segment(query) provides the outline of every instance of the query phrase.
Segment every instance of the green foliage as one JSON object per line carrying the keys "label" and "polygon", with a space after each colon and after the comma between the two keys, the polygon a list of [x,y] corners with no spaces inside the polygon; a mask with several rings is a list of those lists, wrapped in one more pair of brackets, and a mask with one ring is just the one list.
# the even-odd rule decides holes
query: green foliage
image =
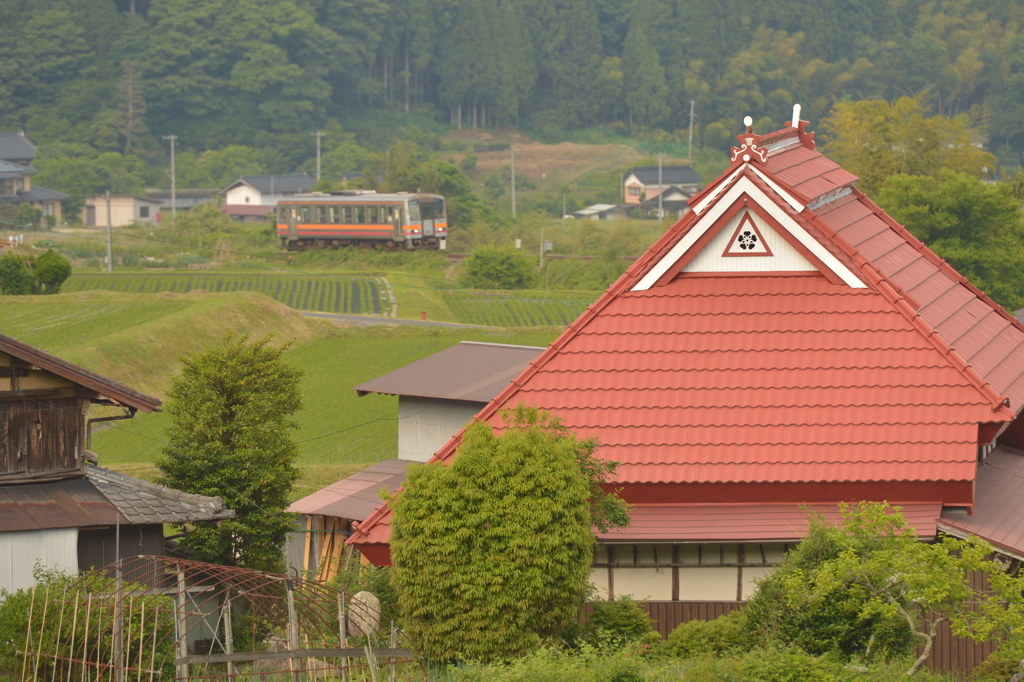
{"label": "green foliage", "polygon": [[578,654],[554,648],[544,647],[508,664],[489,664],[469,663],[447,670],[446,682],[642,682],[649,678],[644,675],[641,657],[637,651],[602,650],[587,646]]}
{"label": "green foliage", "polygon": [[984,184],[975,176],[944,170],[933,177],[898,175],[890,176],[877,195],[877,201],[888,213],[994,300],[1012,310],[1024,307],[1024,216],[1012,185],[1003,183],[994,185]]}
{"label": "green foliage", "polygon": [[504,427],[499,436],[488,423],[474,422],[468,428],[450,465],[433,464],[411,468],[406,485],[394,498],[391,548],[394,564],[393,575],[404,617],[403,626],[420,653],[436,661],[471,660],[506,660],[522,655],[575,619],[587,593],[594,540],[590,527],[620,521],[626,514],[622,500],[609,520],[604,498],[613,498],[598,488],[615,466],[595,461],[596,440],[581,440],[556,419],[533,408],[521,406],[503,413]]}
{"label": "green foliage", "polygon": [[[921,543],[903,517],[883,503],[866,503],[842,509],[844,523],[833,528],[819,519],[811,527],[812,544],[803,558],[786,563],[761,586],[748,608],[754,605],[766,585],[764,601],[776,600],[775,609],[768,604],[747,614],[762,636],[773,629],[783,641],[801,637],[797,634],[786,635],[786,628],[802,618],[803,646],[841,655],[866,659],[894,657],[907,652],[911,643],[923,646],[921,654],[910,666],[907,675],[915,673],[930,654],[939,624],[948,621],[953,634],[979,641],[1011,634],[1024,624],[1024,577],[1009,576],[1000,564],[987,558],[993,551],[989,544],[974,537],[964,540],[947,537],[934,544]],[[982,593],[965,580],[967,571],[982,571],[990,581],[990,589]],[[910,632],[912,641],[900,646],[900,639]]]}
{"label": "green foliage", "polygon": [[506,247],[482,247],[476,249],[466,261],[461,281],[462,285],[471,288],[494,289],[520,289],[527,288],[533,279],[533,263],[531,258],[520,250]]}
{"label": "green foliage", "polygon": [[205,353],[185,355],[180,373],[171,381],[166,410],[172,420],[166,431],[167,445],[157,463],[162,484],[191,493],[221,497],[237,514],[231,521],[198,523],[181,541],[181,546],[196,560],[264,570],[279,569],[285,534],[291,529],[290,516],[284,512],[292,485],[299,474],[292,465],[298,449],[287,431],[298,427],[291,416],[301,408],[300,382],[303,372],[281,360],[288,346],[272,347],[270,337],[250,342],[247,335],[235,339],[230,335]]}
{"label": "green foliage", "polygon": [[941,116],[926,117],[926,112],[921,100],[902,97],[891,104],[880,99],[837,103],[830,116],[822,121],[823,132],[829,137],[825,150],[835,161],[860,178],[859,187],[871,196],[881,189],[890,177],[899,174],[908,175],[937,176],[948,171],[966,174],[976,178],[986,171],[994,173],[997,162],[993,155],[973,145],[970,121],[966,115],[952,118]]}
{"label": "green foliage", "polygon": [[0,294],[7,295],[24,295],[33,293],[36,283],[30,264],[30,260],[25,257],[13,252],[0,256]]}
{"label": "green foliage", "polygon": [[664,653],[681,658],[691,658],[699,656],[722,656],[726,654],[749,650],[751,646],[751,638],[747,631],[747,612],[741,609],[709,621],[693,620],[679,625],[671,631],[666,642],[661,648]]}
{"label": "green foliage", "polygon": [[48,251],[36,259],[34,269],[40,292],[47,294],[55,294],[59,292],[61,286],[70,276],[72,271],[70,261],[50,248]]}
{"label": "green foliage", "polygon": [[583,634],[586,640],[602,646],[622,647],[630,643],[637,643],[646,648],[660,641],[660,637],[653,627],[653,622],[646,612],[628,596],[617,600],[591,602],[592,611],[587,614]]}

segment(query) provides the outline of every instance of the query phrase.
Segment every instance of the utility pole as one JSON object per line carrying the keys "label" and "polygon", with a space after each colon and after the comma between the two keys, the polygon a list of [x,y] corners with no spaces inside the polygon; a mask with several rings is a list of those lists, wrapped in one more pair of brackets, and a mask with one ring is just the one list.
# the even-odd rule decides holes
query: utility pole
{"label": "utility pole", "polygon": [[175,157],[175,142],[178,136],[171,134],[173,135],[164,135],[163,139],[170,140],[171,157],[171,198],[172,220],[176,220],[176,180]]}
{"label": "utility pole", "polygon": [[690,105],[690,110],[688,132],[689,139],[688,140],[688,150],[687,159],[692,162],[692,140],[693,134],[694,112],[694,100],[691,100]]}
{"label": "utility pole", "polygon": [[111,199],[109,188],[106,192],[107,236],[107,272],[112,273],[112,229],[111,206]]}
{"label": "utility pole", "polygon": [[544,268],[544,249],[545,245],[544,234],[544,226],[542,225],[541,229],[540,252],[540,269],[543,270]]}
{"label": "utility pole", "polygon": [[663,195],[665,190],[663,186],[663,171],[662,173],[663,158],[664,154],[660,153],[658,154],[659,168],[659,172],[658,181],[659,185],[658,204],[658,214],[659,220],[664,219],[663,200]]}
{"label": "utility pole", "polygon": [[563,210],[562,215],[563,221],[566,217],[566,193],[563,192]]}
{"label": "utility pole", "polygon": [[316,137],[316,157],[317,161],[316,166],[316,179],[319,184],[321,178],[321,137],[327,134],[321,131],[318,131],[310,134]]}
{"label": "utility pole", "polygon": [[[516,216],[515,171],[514,158],[515,160],[515,149],[510,147],[511,157],[511,193],[512,217],[515,218]],[[541,265],[543,266],[543,253],[541,257],[542,261]]]}

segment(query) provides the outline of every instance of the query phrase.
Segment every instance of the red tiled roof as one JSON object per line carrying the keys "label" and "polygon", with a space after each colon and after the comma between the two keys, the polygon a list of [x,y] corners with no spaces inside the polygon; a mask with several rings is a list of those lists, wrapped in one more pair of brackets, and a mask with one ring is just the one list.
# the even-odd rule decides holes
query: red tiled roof
{"label": "red tiled roof", "polygon": [[[499,408],[524,402],[553,412],[581,435],[599,437],[599,456],[620,462],[618,483],[924,482],[973,481],[980,424],[1008,423],[1024,405],[1024,328],[850,186],[857,179],[800,141],[786,146],[785,134],[777,134],[776,148],[764,166],[739,163],[690,201],[694,209],[678,222],[554,343],[478,415],[496,423]],[[718,203],[741,187],[755,187],[818,249],[820,276],[790,273],[713,273],[674,275],[659,263],[683,258],[677,252],[697,237],[687,236]],[[387,508],[381,508],[364,522],[353,543],[386,541]],[[441,462],[451,458],[462,437],[459,433],[434,456]]]}
{"label": "red tiled roof", "polygon": [[[822,514],[829,522],[836,523],[842,519],[838,505],[810,505],[806,509],[800,505],[637,505],[631,513],[631,526],[597,534],[604,543],[651,543],[788,542],[799,540],[806,536],[808,525],[808,512]],[[922,539],[933,539],[936,534],[936,521],[941,511],[941,503],[893,503],[893,507],[900,507],[904,517]]]}
{"label": "red tiled roof", "polygon": [[990,453],[983,464],[979,466],[976,484],[976,503],[973,515],[946,513],[940,520],[940,530],[962,537],[968,534],[973,534],[1024,559],[1024,452],[1005,447],[998,447]]}

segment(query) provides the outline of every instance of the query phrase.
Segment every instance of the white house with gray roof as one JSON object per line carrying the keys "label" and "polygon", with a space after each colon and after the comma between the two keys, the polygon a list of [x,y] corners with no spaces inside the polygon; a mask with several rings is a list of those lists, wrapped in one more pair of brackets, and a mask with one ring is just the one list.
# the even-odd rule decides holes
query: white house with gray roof
{"label": "white house with gray roof", "polygon": [[315,179],[305,173],[295,174],[264,175],[242,176],[223,191],[226,205],[259,205],[274,206],[285,197],[308,192],[312,190],[316,183]]}
{"label": "white house with gray roof", "polygon": [[62,201],[71,198],[67,194],[32,185],[31,177],[39,172],[32,164],[36,151],[35,145],[21,132],[0,132],[0,203],[9,203],[18,205],[27,204],[41,211],[44,216],[51,216],[59,223],[62,219]]}

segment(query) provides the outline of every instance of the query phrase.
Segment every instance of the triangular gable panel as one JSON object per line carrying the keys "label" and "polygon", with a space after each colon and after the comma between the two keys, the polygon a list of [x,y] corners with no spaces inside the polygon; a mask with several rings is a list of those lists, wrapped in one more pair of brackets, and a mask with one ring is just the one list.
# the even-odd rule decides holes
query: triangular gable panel
{"label": "triangular gable panel", "polygon": [[[753,215],[750,211],[745,211],[730,221],[737,223],[721,255],[725,257],[744,257],[748,256],[761,257],[770,257],[774,255],[768,244],[764,235],[755,221]],[[729,232],[727,225],[725,233]],[[771,233],[769,229],[765,231]]]}
{"label": "triangular gable panel", "polygon": [[[700,255],[721,232],[731,235],[737,224],[729,224],[741,213],[753,212],[764,221],[763,225],[781,238],[806,261],[828,278],[856,289],[866,288],[866,284],[749,178],[741,174],[731,182],[731,186],[707,206],[700,217],[675,245],[648,270],[632,290],[641,291],[666,284]],[[726,247],[723,240],[712,253],[718,255],[719,261],[734,261],[747,259],[727,259],[720,256]],[[806,271],[806,266],[779,268],[779,270]],[[721,271],[737,271],[731,267]],[[772,260],[761,258],[748,260]]]}

